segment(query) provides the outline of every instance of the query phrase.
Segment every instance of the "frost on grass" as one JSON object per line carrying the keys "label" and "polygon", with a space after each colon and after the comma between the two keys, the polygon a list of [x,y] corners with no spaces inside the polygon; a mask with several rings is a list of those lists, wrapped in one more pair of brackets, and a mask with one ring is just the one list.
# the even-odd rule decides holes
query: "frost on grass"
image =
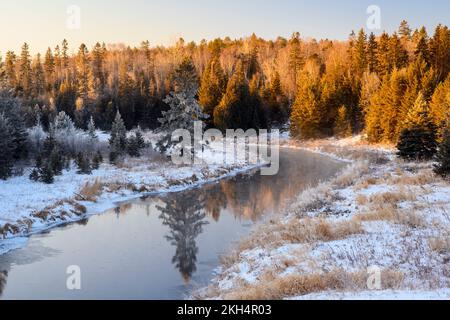
{"label": "frost on grass", "polygon": [[[56,177],[54,184],[49,185],[30,181],[29,176],[31,168],[25,169],[22,175],[14,177],[6,181],[0,181],[0,201],[3,205],[0,209],[0,239],[9,239],[22,236],[64,223],[80,220],[89,214],[100,213],[110,208],[116,202],[124,201],[138,196],[143,193],[151,193],[177,191],[231,175],[255,166],[248,165],[245,159],[239,159],[229,165],[220,160],[228,156],[233,150],[226,150],[222,152],[214,152],[213,148],[220,150],[220,146],[213,146],[210,151],[203,156],[212,164],[190,165],[175,165],[168,159],[153,152],[143,153],[141,158],[127,158],[117,166],[104,163],[90,175],[78,175],[74,165],[60,176]],[[152,144],[158,139],[157,135],[150,133],[145,133],[145,139]],[[98,133],[99,143],[105,143],[107,136]],[[38,129],[34,136],[37,144],[42,138]],[[75,147],[79,145],[70,139],[66,145]],[[6,247],[1,246],[0,253],[7,251]]]}
{"label": "frost on grass", "polygon": [[[257,227],[251,235],[239,243],[231,253],[223,257],[223,262],[210,286],[196,291],[193,296],[197,298],[228,299],[337,299],[398,297],[411,298],[443,298],[450,293],[450,183],[433,175],[431,163],[411,164],[396,160],[391,150],[384,146],[367,146],[357,139],[349,139],[342,141],[332,140],[312,142],[306,148],[349,160],[351,164],[332,180],[302,193],[284,216],[272,220]],[[373,291],[369,290],[367,283],[373,265],[381,271],[381,289]]]}

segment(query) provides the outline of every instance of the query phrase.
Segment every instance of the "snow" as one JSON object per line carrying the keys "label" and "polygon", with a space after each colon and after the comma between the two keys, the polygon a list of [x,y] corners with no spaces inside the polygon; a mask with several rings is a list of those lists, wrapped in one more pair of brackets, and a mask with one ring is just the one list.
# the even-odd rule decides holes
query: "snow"
{"label": "snow", "polygon": [[[311,146],[293,146],[297,148],[304,148],[324,154],[335,154],[334,158],[347,156],[346,161],[355,164],[348,167],[334,179],[302,193],[292,207],[277,223],[286,226],[285,232],[289,232],[290,222],[300,219],[321,219],[332,224],[360,221],[362,231],[330,241],[309,241],[297,244],[295,240],[278,241],[281,237],[273,237],[273,243],[252,242],[258,244],[241,252],[237,249],[232,255],[238,257],[232,264],[218,269],[216,276],[209,287],[199,289],[197,295],[205,298],[220,299],[235,296],[247,288],[269,285],[263,276],[268,273],[279,279],[291,275],[304,276],[331,273],[337,270],[343,274],[368,274],[368,268],[375,266],[384,272],[399,277],[393,288],[384,287],[379,291],[369,291],[363,287],[355,288],[352,284],[344,291],[314,292],[293,299],[450,299],[450,293],[450,183],[433,176],[431,171],[432,163],[406,164],[397,160],[392,150],[387,146],[377,147],[365,145],[358,137],[342,140],[330,140]],[[376,160],[369,163],[366,170],[362,158],[369,158],[380,153],[388,159],[388,163],[378,164]],[[251,239],[261,237],[260,232],[270,231],[270,227],[256,228],[250,238],[242,241],[252,243]],[[364,220],[362,214],[380,214],[387,210],[386,217]],[[410,179],[421,175],[429,179],[413,183]],[[366,203],[357,201],[357,197],[365,197]],[[346,176],[352,179],[341,179]]]}
{"label": "snow", "polygon": [[[154,154],[145,155],[139,159],[127,158],[124,163],[119,167],[104,163],[90,175],[78,175],[74,166],[69,170],[65,170],[61,176],[56,176],[54,184],[49,185],[32,181],[28,178],[32,168],[27,168],[21,176],[17,176],[5,181],[0,181],[0,237],[2,237],[2,227],[4,240],[1,239],[0,254],[7,252],[17,244],[24,244],[17,240],[24,236],[66,223],[83,219],[86,215],[99,214],[113,207],[116,203],[132,199],[141,196],[140,192],[129,190],[128,185],[134,186],[134,190],[143,190],[147,195],[165,192],[174,192],[208,183],[258,167],[263,164],[251,164],[242,159],[238,159],[233,163],[227,164],[223,162],[224,157],[230,157],[234,150],[228,149],[223,151],[218,144],[213,144],[204,154],[204,158],[214,164],[188,165],[176,165],[167,159],[157,159]],[[104,186],[101,195],[94,201],[82,201],[76,198],[82,187],[99,180]],[[143,135],[147,141],[153,143],[158,139],[158,135],[147,132]],[[106,141],[110,138],[108,134],[96,131],[100,141]],[[43,210],[48,211],[50,215],[45,219],[34,216]],[[87,213],[77,212],[77,204],[86,207]],[[110,190],[110,185],[117,185],[121,187]]]}

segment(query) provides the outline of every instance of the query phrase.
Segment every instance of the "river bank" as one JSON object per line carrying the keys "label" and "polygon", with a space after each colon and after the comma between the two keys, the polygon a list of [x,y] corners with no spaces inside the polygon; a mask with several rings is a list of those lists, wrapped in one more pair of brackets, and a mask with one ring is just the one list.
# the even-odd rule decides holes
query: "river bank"
{"label": "river bank", "polygon": [[168,159],[149,151],[143,154],[141,158],[133,158],[127,157],[119,166],[103,163],[98,170],[94,170],[91,175],[77,175],[77,170],[73,164],[70,169],[64,171],[62,175],[55,178],[55,182],[50,185],[31,181],[28,176],[33,168],[26,168],[22,175],[14,177],[6,181],[0,181],[0,201],[2,205],[0,209],[0,255],[25,244],[27,236],[65,224],[82,220],[92,215],[99,214],[113,207],[118,203],[140,197],[162,193],[176,192],[197,187],[256,168],[261,165],[249,164],[243,159],[236,158],[233,164],[226,164],[219,159],[230,155],[235,150],[227,150],[223,153],[221,147],[211,145],[209,152],[205,152],[203,156],[208,162],[218,164],[186,165],[175,165]]}
{"label": "river bank", "polygon": [[300,144],[286,143],[286,147],[305,149],[348,161],[352,163],[332,180],[302,192],[282,217],[276,217],[256,228],[251,235],[237,244],[234,250],[222,258],[222,264],[210,286],[199,290],[192,294],[194,298],[207,299],[380,299],[398,296],[407,299],[418,299],[430,297],[434,299],[448,299],[450,291],[450,183],[433,175],[431,163],[406,163],[396,158],[394,150],[387,146],[369,146],[358,138],[343,140],[326,140]]}

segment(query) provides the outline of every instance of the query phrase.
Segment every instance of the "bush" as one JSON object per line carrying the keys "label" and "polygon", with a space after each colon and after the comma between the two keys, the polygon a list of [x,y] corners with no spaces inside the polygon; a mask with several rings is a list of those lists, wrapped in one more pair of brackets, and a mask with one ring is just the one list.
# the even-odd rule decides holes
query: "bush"
{"label": "bush", "polygon": [[442,142],[439,145],[438,151],[436,157],[437,164],[435,165],[434,169],[435,173],[445,178],[449,177],[450,175],[450,129],[446,129],[444,134]]}

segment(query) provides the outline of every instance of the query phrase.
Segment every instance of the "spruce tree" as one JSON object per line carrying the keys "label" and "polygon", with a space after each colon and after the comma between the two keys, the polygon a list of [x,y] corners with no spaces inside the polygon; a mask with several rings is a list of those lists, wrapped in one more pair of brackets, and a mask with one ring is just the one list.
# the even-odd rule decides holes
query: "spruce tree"
{"label": "spruce tree", "polygon": [[251,104],[249,84],[245,77],[242,62],[239,61],[231,78],[228,83],[226,92],[219,105],[214,112],[214,123],[216,127],[222,130],[231,129],[242,129],[246,130],[253,127],[254,119],[252,117],[254,114],[253,109],[254,111],[255,106]]}
{"label": "spruce tree", "polygon": [[46,184],[50,184],[54,183],[54,173],[52,169],[52,167],[49,161],[45,161],[42,165],[39,170],[39,174],[40,180],[41,181]]}
{"label": "spruce tree", "polygon": [[202,107],[203,112],[209,115],[209,123],[212,124],[214,123],[213,114],[214,114],[214,110],[219,104],[225,92],[227,83],[226,77],[220,64],[218,57],[213,57],[207,66],[202,76],[200,89],[199,90],[199,103]]}
{"label": "spruce tree", "polygon": [[103,157],[100,151],[96,151],[98,152],[94,155],[92,163],[92,169],[96,170],[99,169],[100,165],[103,161]]}
{"label": "spruce tree", "polygon": [[129,138],[128,143],[128,154],[132,157],[140,157],[140,150],[138,141],[136,136],[133,136]]}
{"label": "spruce tree", "polygon": [[23,43],[22,50],[19,62],[19,75],[18,80],[20,89],[26,97],[30,96],[32,87],[32,79],[31,60],[30,56],[29,47],[27,43]]}
{"label": "spruce tree", "polygon": [[93,117],[91,116],[87,127],[88,131],[88,134],[92,141],[93,140],[97,140],[98,138],[96,131],[95,123]]}
{"label": "spruce tree", "polygon": [[442,140],[438,147],[438,151],[436,157],[436,163],[434,167],[434,172],[442,177],[446,178],[450,176],[450,115],[447,115],[447,122],[443,131],[443,135]]}
{"label": "spruce tree", "polygon": [[10,123],[12,132],[11,133],[14,145],[14,156],[13,154],[15,160],[26,159],[28,155],[28,140],[27,142],[28,134],[26,130],[25,122],[22,116],[17,113],[16,109],[8,113],[8,119]]}
{"label": "spruce tree", "polygon": [[110,150],[112,154],[113,163],[118,157],[126,152],[127,145],[126,130],[124,123],[121,116],[117,111],[115,119],[112,125],[111,134],[109,141],[110,146]]}
{"label": "spruce tree", "polygon": [[76,159],[77,171],[78,174],[86,174],[90,175],[92,172],[92,170],[90,160],[86,155],[81,152],[77,155]]}
{"label": "spruce tree", "polygon": [[427,104],[423,97],[422,93],[419,94],[413,107],[408,114],[405,120],[404,125],[405,129],[401,133],[397,147],[399,156],[404,159],[409,160],[431,160],[436,153],[437,145],[436,128],[432,122],[429,112]]}
{"label": "spruce tree", "polygon": [[344,106],[339,107],[337,116],[335,124],[334,133],[337,137],[341,137],[344,138],[352,135],[352,129],[346,106],[342,105]]}
{"label": "spruce tree", "polygon": [[10,123],[3,113],[0,113],[0,151],[1,149],[0,156],[0,179],[5,180],[10,177],[12,173],[14,152],[14,141],[12,137],[12,128]]}
{"label": "spruce tree", "polygon": [[377,47],[376,37],[374,33],[371,33],[368,40],[367,47],[367,60],[368,64],[369,72],[374,73],[372,72],[377,72]]}

